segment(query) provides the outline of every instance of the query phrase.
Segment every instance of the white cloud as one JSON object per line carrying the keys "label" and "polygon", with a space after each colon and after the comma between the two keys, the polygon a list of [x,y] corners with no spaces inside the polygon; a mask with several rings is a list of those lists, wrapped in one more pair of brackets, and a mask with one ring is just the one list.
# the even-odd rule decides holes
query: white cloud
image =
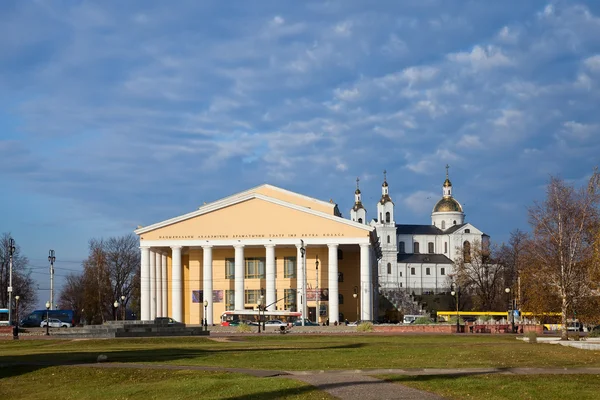
{"label": "white cloud", "polygon": [[334,94],[337,99],[344,101],[352,101],[357,99],[360,97],[360,93],[358,89],[357,88],[347,89],[341,89],[337,88],[334,90]]}
{"label": "white cloud", "polygon": [[585,67],[587,67],[590,71],[599,72],[600,72],[600,55],[596,55],[592,56],[585,59],[584,62]]}
{"label": "white cloud", "polygon": [[458,148],[459,147],[470,149],[480,149],[484,147],[479,136],[464,134],[460,139],[457,144]]}
{"label": "white cloud", "polygon": [[352,29],[353,23],[350,21],[345,21],[339,23],[335,25],[334,30],[335,33],[341,36],[350,36],[352,33]]}
{"label": "white cloud", "polygon": [[473,47],[472,52],[464,52],[452,53],[447,56],[449,60],[455,62],[463,64],[470,64],[474,69],[478,70],[513,65],[514,63],[511,59],[504,54],[501,49],[495,46],[491,45],[484,47],[477,45]]}
{"label": "white cloud", "polygon": [[275,25],[283,25],[285,23],[285,19],[283,17],[279,16],[275,16],[271,21],[272,24]]}
{"label": "white cloud", "polygon": [[585,124],[574,121],[568,121],[563,124],[563,134],[571,138],[579,140],[586,140],[592,137],[596,137],[600,136],[600,125],[594,124]]}
{"label": "white cloud", "polygon": [[402,198],[402,203],[410,210],[415,213],[420,214],[430,213],[436,200],[440,197],[439,194],[427,191],[418,190],[418,191],[412,193],[406,197]]}
{"label": "white cloud", "polygon": [[498,33],[496,36],[497,39],[502,42],[511,44],[516,43],[519,37],[519,33],[513,28],[509,28],[508,26],[504,26]]}

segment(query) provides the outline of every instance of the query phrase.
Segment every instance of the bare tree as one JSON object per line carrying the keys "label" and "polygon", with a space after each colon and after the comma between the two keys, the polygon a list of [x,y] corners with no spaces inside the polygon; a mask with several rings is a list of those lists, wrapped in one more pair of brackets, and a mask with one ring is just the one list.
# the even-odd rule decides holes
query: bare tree
{"label": "bare tree", "polygon": [[67,275],[66,280],[63,286],[60,294],[58,303],[60,309],[74,310],[75,318],[76,321],[81,321],[82,312],[85,306],[85,286],[84,275],[71,273],[72,274]]}
{"label": "bare tree", "polygon": [[[15,246],[15,251],[13,255],[13,269],[12,267],[13,280],[12,284],[13,290],[13,302],[14,296],[19,295],[19,314],[23,315],[25,311],[33,308],[37,302],[37,295],[35,290],[34,281],[31,277],[31,271],[28,271],[28,261],[27,257],[21,254],[20,247],[16,241]],[[11,235],[8,233],[3,233],[0,237],[0,304],[4,307],[8,308],[8,291],[10,270],[9,263],[10,256],[8,248]]]}
{"label": "bare tree", "polygon": [[573,316],[574,304],[596,294],[597,284],[593,279],[597,265],[594,261],[594,251],[597,244],[597,230],[599,218],[598,206],[600,202],[600,174],[595,170],[586,187],[578,189],[562,180],[552,176],[547,188],[547,199],[541,203],[536,202],[529,210],[529,221],[533,229],[531,244],[532,265],[537,271],[533,275],[547,282],[546,286],[551,294],[559,298],[562,323],[561,339],[567,340],[567,325],[569,312]]}
{"label": "bare tree", "polygon": [[496,255],[497,249],[491,247],[488,243],[476,240],[467,247],[464,246],[459,248],[457,260],[455,260],[456,272],[456,279],[462,290],[472,294],[474,306],[483,310],[493,310],[496,306],[503,290],[504,266],[498,262]]}

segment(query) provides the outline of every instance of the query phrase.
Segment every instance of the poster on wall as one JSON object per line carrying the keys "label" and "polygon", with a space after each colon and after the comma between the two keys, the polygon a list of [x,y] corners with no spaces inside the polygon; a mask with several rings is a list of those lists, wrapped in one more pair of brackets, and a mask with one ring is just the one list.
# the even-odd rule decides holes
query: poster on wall
{"label": "poster on wall", "polygon": [[203,290],[193,290],[192,293],[192,303],[202,303],[204,299],[203,298]]}
{"label": "poster on wall", "polygon": [[316,301],[317,299],[317,292],[319,301],[327,301],[329,300],[328,295],[328,289],[308,289],[307,287],[306,293],[307,301]]}
{"label": "poster on wall", "polygon": [[213,303],[221,303],[223,302],[224,292],[223,290],[213,290]]}

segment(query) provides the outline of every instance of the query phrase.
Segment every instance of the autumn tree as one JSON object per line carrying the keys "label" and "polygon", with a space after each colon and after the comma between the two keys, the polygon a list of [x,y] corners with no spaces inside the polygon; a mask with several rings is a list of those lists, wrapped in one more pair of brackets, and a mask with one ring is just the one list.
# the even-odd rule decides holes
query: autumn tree
{"label": "autumn tree", "polygon": [[85,286],[83,274],[71,273],[67,275],[58,299],[58,304],[60,309],[65,309],[74,311],[76,321],[81,321],[82,314],[82,310],[84,310],[85,304],[84,288]]}
{"label": "autumn tree", "polygon": [[[14,301],[14,296],[19,295],[19,315],[23,315],[24,311],[32,309],[37,302],[37,295],[35,289],[34,281],[31,275],[31,271],[28,271],[28,258],[22,254],[19,244],[15,240],[15,250],[13,254],[12,279],[13,295],[13,303]],[[9,242],[11,237],[9,233],[3,233],[0,237],[0,306],[8,308],[9,299],[8,292],[10,277],[10,265]]]}
{"label": "autumn tree", "polygon": [[594,280],[597,268],[594,255],[597,244],[597,230],[599,225],[600,183],[600,174],[595,170],[586,187],[578,188],[556,177],[552,177],[547,187],[547,196],[545,202],[536,202],[529,210],[529,221],[533,231],[530,243],[531,259],[528,274],[530,281],[541,286],[536,290],[548,290],[546,298],[556,298],[559,302],[562,324],[561,338],[566,341],[568,316],[576,312],[576,306],[597,295],[598,284]]}
{"label": "autumn tree", "polygon": [[490,246],[489,241],[482,241],[476,240],[466,246],[460,247],[458,253],[459,255],[455,261],[456,274],[455,278],[462,291],[471,294],[473,303],[475,307],[483,310],[492,310],[496,308],[498,303],[502,299],[501,295],[504,289],[504,265],[498,262],[497,255],[497,250],[495,246]]}

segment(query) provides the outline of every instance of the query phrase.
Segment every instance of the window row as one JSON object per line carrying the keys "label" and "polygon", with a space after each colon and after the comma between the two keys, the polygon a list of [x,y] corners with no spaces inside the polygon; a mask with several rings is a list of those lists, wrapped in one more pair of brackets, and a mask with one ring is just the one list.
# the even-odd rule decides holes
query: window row
{"label": "window row", "polygon": [[[265,279],[265,270],[266,260],[263,256],[258,258],[245,258],[244,263],[245,278],[250,279]],[[296,257],[284,257],[284,278],[296,278],[296,263],[297,265]],[[225,279],[235,279],[235,258],[227,258],[225,261]],[[277,271],[274,272],[277,276]]]}
{"label": "window row", "polygon": [[[387,275],[392,274],[392,265],[391,263],[387,263]],[[431,275],[431,271],[430,267],[426,267],[425,270],[425,275]],[[416,270],[415,266],[410,268],[411,275],[415,275],[416,274]],[[445,275],[445,268],[443,267],[441,268],[440,269],[440,275]],[[399,277],[402,277],[402,271],[399,271]]]}
{"label": "window row", "polygon": [[[406,245],[404,241],[400,241],[398,245],[398,249],[399,253],[406,253]],[[416,254],[420,254],[420,243],[418,242],[414,242],[413,245],[413,253]],[[431,254],[435,253],[435,249],[434,242],[428,242],[428,253]],[[448,253],[448,243],[444,241],[444,253]]]}
{"label": "window row", "polygon": [[[284,289],[284,295],[283,299],[278,299],[278,303],[282,302],[284,310],[296,311],[297,303],[297,293],[296,289]],[[260,297],[264,295],[261,289],[253,289],[249,290],[244,290],[244,298],[245,304],[258,304]],[[225,305],[227,311],[234,310],[235,296],[235,290],[225,290]],[[343,294],[338,294],[338,301],[340,305],[344,304],[344,298]],[[276,309],[282,309],[279,305]],[[277,292],[281,294],[281,291]],[[270,306],[267,303],[266,306]]]}

